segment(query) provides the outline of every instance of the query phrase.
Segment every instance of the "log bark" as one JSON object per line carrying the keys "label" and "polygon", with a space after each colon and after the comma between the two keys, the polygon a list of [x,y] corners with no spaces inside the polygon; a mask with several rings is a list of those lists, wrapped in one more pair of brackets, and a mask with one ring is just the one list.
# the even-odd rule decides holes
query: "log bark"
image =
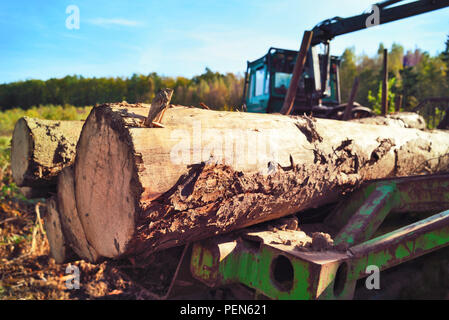
{"label": "log bark", "polygon": [[74,186],[73,171],[72,167],[67,167],[63,169],[58,178],[58,182],[57,187],[58,191],[57,196],[60,215],[61,225],[67,243],[80,258],[88,261],[95,262],[98,260],[98,256],[95,250],[91,247],[86,238],[83,227],[79,218],[77,209],[76,208],[76,204]]}
{"label": "log bark", "polygon": [[429,132],[413,129],[295,116],[210,111],[177,106],[167,109],[162,120],[163,128],[148,128],[143,125],[149,109],[124,104],[114,105],[106,104],[92,109],[79,139],[75,164],[75,184],[76,206],[88,241],[100,256],[115,258],[126,255],[148,254],[171,247],[291,214],[306,209],[337,201],[340,196],[367,180],[397,176],[444,172],[449,169],[449,133],[437,130]]}
{"label": "log bark", "polygon": [[39,187],[47,187],[56,185],[56,179],[63,167],[71,165],[74,159],[75,149],[83,124],[81,121],[60,121],[36,119],[27,117],[23,117],[16,123],[13,134],[11,146],[11,167],[14,180],[18,186]]}

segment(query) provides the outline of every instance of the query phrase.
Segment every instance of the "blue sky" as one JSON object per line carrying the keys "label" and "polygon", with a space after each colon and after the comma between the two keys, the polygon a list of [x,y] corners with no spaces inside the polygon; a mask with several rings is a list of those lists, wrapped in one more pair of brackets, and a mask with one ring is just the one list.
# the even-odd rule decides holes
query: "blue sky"
{"label": "blue sky", "polygon": [[[155,72],[168,76],[190,76],[202,73],[206,67],[219,72],[244,72],[247,60],[259,58],[272,46],[297,50],[304,30],[310,29],[322,20],[336,16],[346,17],[368,11],[374,0],[279,0],[275,1],[255,0],[162,1],[142,0],[125,1],[61,0],[0,0],[0,83],[30,79],[48,79],[52,77],[62,77],[68,74],[79,74],[87,77],[116,76],[129,76],[133,74]],[[389,48],[393,42],[398,42],[408,49],[421,48],[433,54],[442,51],[449,31],[449,7],[441,10],[338,37],[331,42],[331,52],[339,56],[346,47],[355,46],[357,54],[374,55],[381,41]],[[74,4],[80,9],[80,29],[66,29],[66,7]]]}

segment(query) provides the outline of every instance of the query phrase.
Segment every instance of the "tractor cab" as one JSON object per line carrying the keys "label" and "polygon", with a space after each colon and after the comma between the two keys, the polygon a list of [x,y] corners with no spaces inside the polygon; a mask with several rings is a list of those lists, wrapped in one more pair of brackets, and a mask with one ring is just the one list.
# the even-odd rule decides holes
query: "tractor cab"
{"label": "tractor cab", "polygon": [[[244,99],[248,112],[269,113],[275,113],[280,112],[289,86],[298,53],[297,51],[274,48],[270,48],[267,54],[257,60],[247,63],[247,67],[244,94]],[[317,54],[314,46],[309,53],[305,67],[299,83],[294,106],[293,114],[313,113],[318,116],[321,114],[327,113],[328,109],[340,104],[339,77],[339,71],[340,59],[335,56]],[[329,77],[325,76],[328,70]],[[325,72],[320,72],[320,70],[325,70]]]}

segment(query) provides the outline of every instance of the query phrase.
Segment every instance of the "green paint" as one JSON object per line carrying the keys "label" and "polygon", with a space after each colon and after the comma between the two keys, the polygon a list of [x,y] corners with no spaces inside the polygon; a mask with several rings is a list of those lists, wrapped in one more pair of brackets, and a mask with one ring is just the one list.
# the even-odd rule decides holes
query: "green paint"
{"label": "green paint", "polygon": [[[195,244],[191,259],[192,271],[197,277],[213,283],[216,285],[221,285],[233,283],[242,283],[261,292],[268,297],[275,299],[311,299],[312,297],[310,281],[309,264],[293,257],[288,257],[293,267],[293,285],[290,291],[282,291],[280,287],[272,280],[271,273],[271,265],[273,261],[281,252],[273,248],[263,247],[259,252],[255,252],[242,248],[230,254],[220,262],[214,257],[210,251],[199,245]],[[218,270],[218,274],[212,274],[209,270]],[[202,255],[202,259],[198,258]]]}
{"label": "green paint", "polygon": [[398,246],[395,251],[395,258],[401,260],[409,256],[410,255],[410,251],[406,248],[402,246]]}
{"label": "green paint", "polygon": [[[366,276],[366,268],[370,265],[376,265],[381,271],[437,249],[449,245],[449,225],[439,225],[440,219],[446,219],[449,215],[449,210],[410,225],[369,240],[390,211],[396,206],[417,203],[421,200],[428,204],[428,194],[418,199],[398,189],[394,181],[388,184],[376,182],[365,187],[355,195],[354,200],[350,200],[349,205],[338,212],[331,219],[346,217],[348,222],[336,239],[335,243],[345,241],[351,245],[350,253],[344,261],[348,264],[348,272],[341,296],[346,297],[351,297],[356,281],[361,278]],[[322,290],[320,298],[335,298],[333,291],[334,282],[339,262],[332,261],[320,268],[317,264],[266,245],[261,245],[260,250],[254,250],[250,244],[244,241],[221,261],[213,254],[219,251],[210,248],[209,244],[203,247],[200,242],[194,244],[192,253],[191,266],[192,272],[196,277],[216,286],[233,283],[242,283],[273,299],[309,299],[316,298],[318,289]],[[291,263],[293,270],[293,283],[290,290],[284,291],[272,278],[272,262],[280,255],[285,256]],[[378,196],[370,199],[371,203],[364,204],[374,191],[379,192]],[[441,199],[441,194],[436,193],[431,202]],[[442,182],[438,180],[431,187],[440,188]],[[413,187],[407,186],[409,190],[414,191]],[[445,186],[449,186],[449,182],[444,181]],[[361,229],[362,233],[353,233]],[[353,246],[357,241],[362,243]],[[448,193],[443,196],[449,198]]]}

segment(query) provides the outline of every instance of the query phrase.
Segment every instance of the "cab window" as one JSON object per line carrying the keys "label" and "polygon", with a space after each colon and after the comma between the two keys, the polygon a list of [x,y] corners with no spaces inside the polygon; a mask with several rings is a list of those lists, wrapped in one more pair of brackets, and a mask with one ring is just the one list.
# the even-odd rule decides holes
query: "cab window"
{"label": "cab window", "polygon": [[274,93],[279,94],[286,94],[289,86],[292,75],[291,73],[276,72],[275,74],[274,85]]}
{"label": "cab window", "polygon": [[261,69],[256,70],[254,80],[255,78],[255,87],[254,96],[258,96],[263,95],[264,91],[264,79],[265,71],[263,68],[259,68]]}

